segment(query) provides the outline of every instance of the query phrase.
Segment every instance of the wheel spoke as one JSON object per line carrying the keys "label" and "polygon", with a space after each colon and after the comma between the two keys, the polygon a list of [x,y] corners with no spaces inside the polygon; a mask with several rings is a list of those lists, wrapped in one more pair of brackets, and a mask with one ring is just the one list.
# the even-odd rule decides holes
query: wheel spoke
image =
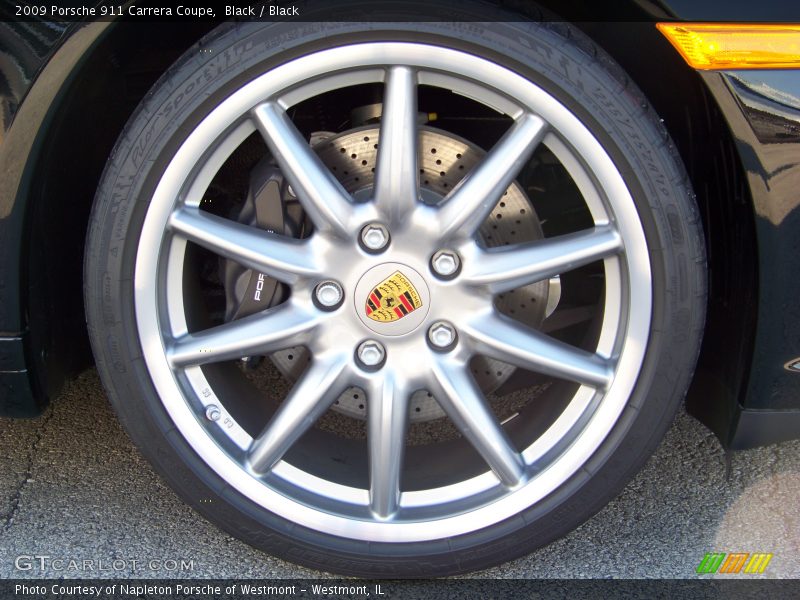
{"label": "wheel spoke", "polygon": [[263,355],[306,343],[319,323],[319,319],[305,311],[290,304],[285,304],[266,311],[214,327],[198,333],[187,334],[177,339],[167,350],[169,360],[173,367],[182,368],[236,359],[246,356]]}
{"label": "wheel spoke", "polygon": [[283,109],[276,102],[266,102],[257,107],[251,112],[272,154],[316,228],[321,231],[331,232],[341,237],[346,237],[351,233],[348,222],[354,206],[349,195],[322,162],[299,132]]}
{"label": "wheel spoke", "polygon": [[481,317],[463,326],[463,331],[473,342],[477,353],[533,371],[602,389],[606,389],[610,385],[613,375],[612,361],[602,357],[571,346],[518,323],[504,316],[494,313],[488,316]]}
{"label": "wheel spoke", "polygon": [[248,465],[255,473],[264,473],[270,470],[285,454],[294,443],[317,421],[348,385],[346,366],[347,361],[340,357],[328,361],[312,362],[304,374],[292,389],[270,421],[258,437],[254,439],[248,451],[247,460]]}
{"label": "wheel spoke", "polygon": [[368,399],[368,432],[370,475],[370,503],[372,512],[380,519],[389,518],[398,508],[400,496],[400,479],[408,417],[409,395],[408,390],[398,382],[393,373],[388,373],[382,378],[378,379],[366,390]]}
{"label": "wheel spoke", "polygon": [[311,242],[292,239],[277,235],[191,208],[182,208],[172,214],[169,223],[171,230],[184,238],[245,266],[271,276],[287,283],[294,283],[300,276],[314,276],[319,270],[310,247]]}
{"label": "wheel spoke", "polygon": [[398,66],[390,69],[387,76],[376,165],[374,195],[377,207],[385,215],[390,223],[398,223],[412,210],[418,201],[419,189],[417,126],[417,97],[416,74],[411,68]]}
{"label": "wheel spoke", "polygon": [[512,487],[520,483],[524,476],[524,461],[495,417],[466,367],[443,360],[435,362],[432,370],[434,379],[431,391],[440,405],[464,436],[484,459],[500,480],[507,486]]}
{"label": "wheel spoke", "polygon": [[466,237],[472,236],[488,216],[519,172],[529,159],[546,132],[546,125],[541,118],[526,112],[514,124],[477,167],[462,180],[447,197],[439,212],[439,222],[442,237],[447,238],[458,233]]}
{"label": "wheel spoke", "polygon": [[509,291],[528,284],[546,279],[622,251],[622,242],[618,233],[611,226],[599,226],[592,229],[527,243],[478,251],[471,261],[465,261],[463,277],[465,282],[471,284],[486,285],[494,294]]}

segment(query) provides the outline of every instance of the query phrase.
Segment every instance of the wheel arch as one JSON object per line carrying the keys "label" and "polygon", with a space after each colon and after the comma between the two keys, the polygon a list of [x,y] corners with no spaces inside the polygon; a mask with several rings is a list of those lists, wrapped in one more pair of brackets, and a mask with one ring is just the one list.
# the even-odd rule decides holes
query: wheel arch
{"label": "wheel arch", "polygon": [[[199,40],[214,25],[209,23],[185,24],[156,23],[96,22],[86,27],[69,30],[29,88],[13,123],[35,135],[35,140],[23,153],[13,210],[22,213],[19,239],[13,241],[20,265],[19,289],[20,322],[31,389],[26,398],[16,398],[20,414],[36,414],[58,393],[66,379],[92,363],[84,315],[82,278],[83,250],[93,198],[107,160],[129,117],[154,83],[180,55]],[[36,102],[43,102],[47,110],[25,109]],[[28,122],[19,123],[27,115],[35,116]],[[62,82],[57,88],[52,85],[53,80]]]}
{"label": "wheel arch", "polygon": [[[686,401],[688,411],[712,430],[726,447],[732,438],[747,391],[754,346],[758,311],[758,278],[759,250],[756,234],[754,203],[741,157],[726,118],[703,77],[685,64],[652,22],[584,24],[583,29],[621,65],[642,91],[662,120],[689,174],[702,218],[708,261],[708,294],[706,326],[697,368]],[[629,51],[636,46],[642,51],[633,57]]]}

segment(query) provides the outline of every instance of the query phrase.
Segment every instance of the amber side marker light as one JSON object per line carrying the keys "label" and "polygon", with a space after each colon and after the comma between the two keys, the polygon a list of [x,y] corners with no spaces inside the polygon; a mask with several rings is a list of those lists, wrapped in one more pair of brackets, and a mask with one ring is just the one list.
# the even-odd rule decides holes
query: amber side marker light
{"label": "amber side marker light", "polygon": [[708,23],[657,23],[657,28],[672,44],[691,67],[702,70],[735,69],[765,69],[800,68],[800,24],[738,24]]}

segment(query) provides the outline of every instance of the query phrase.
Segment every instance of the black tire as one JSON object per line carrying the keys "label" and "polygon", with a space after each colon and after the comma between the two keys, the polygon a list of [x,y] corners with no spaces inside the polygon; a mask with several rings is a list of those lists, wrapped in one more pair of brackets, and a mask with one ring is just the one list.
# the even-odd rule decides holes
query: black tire
{"label": "black tire", "polygon": [[[668,135],[641,93],[607,55],[571,26],[522,22],[385,24],[378,26],[362,23],[288,23],[240,23],[221,26],[190,51],[160,79],[131,119],[112,153],[95,201],[86,248],[85,293],[88,326],[98,370],[121,422],[147,459],[184,500],[222,529],[265,551],[306,566],[349,575],[380,577],[440,576],[477,570],[515,558],[564,535],[606,505],[640,468],[667,430],[688,386],[694,367],[704,323],[705,297],[705,256],[699,217],[687,176]],[[323,48],[370,40],[425,42],[460,49],[501,64],[536,83],[563,104],[596,136],[616,165],[633,197],[647,242],[652,273],[653,308],[645,357],[632,395],[607,436],[581,468],[550,494],[512,517],[482,529],[454,537],[409,543],[378,543],[335,536],[293,523],[240,494],[203,461],[175,426],[157,392],[145,361],[137,327],[134,300],[134,270],[141,232],[152,194],[173,154],[204,117],[235,90],[272,67]]]}

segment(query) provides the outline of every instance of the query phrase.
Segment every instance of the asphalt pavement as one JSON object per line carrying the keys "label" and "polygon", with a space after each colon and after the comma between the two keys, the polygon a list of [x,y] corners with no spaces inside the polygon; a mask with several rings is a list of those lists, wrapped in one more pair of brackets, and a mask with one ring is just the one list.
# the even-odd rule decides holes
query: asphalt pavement
{"label": "asphalt pavement", "polygon": [[[0,420],[0,577],[87,577],[312,578],[328,576],[268,556],[221,532],[182,503],[142,459],[114,417],[95,371],[90,369],[69,385],[42,417],[32,420]],[[681,413],[655,455],[615,501],[570,535],[530,555],[473,576],[491,578],[696,578],[695,569],[706,552],[768,552],[774,555],[762,577],[800,578],[800,440],[733,454],[730,477],[726,479],[725,454],[715,437],[693,418]]]}

